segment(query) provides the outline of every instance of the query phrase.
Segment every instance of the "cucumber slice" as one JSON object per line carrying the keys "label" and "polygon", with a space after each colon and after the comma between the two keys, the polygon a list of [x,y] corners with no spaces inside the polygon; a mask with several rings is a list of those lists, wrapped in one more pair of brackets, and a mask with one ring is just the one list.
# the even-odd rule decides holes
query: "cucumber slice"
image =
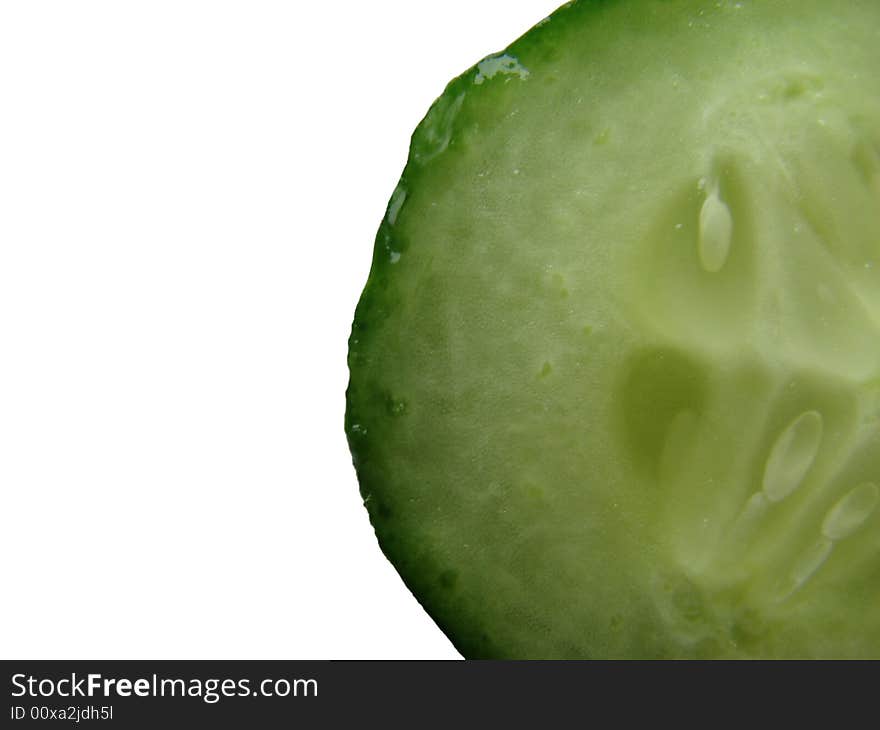
{"label": "cucumber slice", "polygon": [[880,151],[880,4],[872,0],[720,0],[587,0],[566,5],[498,55],[491,56],[451,83],[413,135],[410,158],[378,232],[371,274],[356,313],[350,344],[346,428],[363,496],[382,548],[422,604],[465,656],[477,658],[880,657]]}

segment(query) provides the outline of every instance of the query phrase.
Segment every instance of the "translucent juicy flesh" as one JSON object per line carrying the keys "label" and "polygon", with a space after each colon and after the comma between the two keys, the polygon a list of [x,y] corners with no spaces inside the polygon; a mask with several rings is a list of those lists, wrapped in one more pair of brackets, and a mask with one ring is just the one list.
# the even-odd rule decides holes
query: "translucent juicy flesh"
{"label": "translucent juicy flesh", "polygon": [[574,3],[451,84],[414,135],[411,157],[377,237],[373,268],[356,316],[351,342],[347,429],[366,503],[381,544],[413,591],[467,657],[880,656],[880,68],[880,4],[873,2],[623,1]]}

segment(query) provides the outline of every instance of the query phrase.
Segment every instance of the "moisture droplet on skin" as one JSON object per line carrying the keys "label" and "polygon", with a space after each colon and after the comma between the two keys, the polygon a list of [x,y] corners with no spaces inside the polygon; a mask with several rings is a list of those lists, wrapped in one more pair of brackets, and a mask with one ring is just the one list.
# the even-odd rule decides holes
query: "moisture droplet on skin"
{"label": "moisture droplet on skin", "polygon": [[498,74],[510,75],[510,74],[518,76],[522,80],[526,80],[529,76],[529,72],[515,57],[505,54],[487,57],[477,65],[477,73],[474,79],[475,85],[480,85],[493,78]]}
{"label": "moisture droplet on skin", "polygon": [[721,270],[725,264],[730,251],[733,224],[732,217],[729,207],[721,199],[718,193],[715,189],[706,199],[700,212],[699,221],[699,256],[702,267],[710,273],[715,273]]}
{"label": "moisture droplet on skin", "polygon": [[818,452],[822,436],[823,424],[821,415],[815,411],[809,411],[796,418],[777,438],[771,450],[765,466],[762,488],[768,499],[773,502],[779,502],[792,493],[799,486],[809,470]]}
{"label": "moisture droplet on skin", "polygon": [[388,206],[387,216],[388,224],[393,225],[396,223],[397,217],[402,207],[406,200],[407,194],[406,189],[399,185],[394,191]]}

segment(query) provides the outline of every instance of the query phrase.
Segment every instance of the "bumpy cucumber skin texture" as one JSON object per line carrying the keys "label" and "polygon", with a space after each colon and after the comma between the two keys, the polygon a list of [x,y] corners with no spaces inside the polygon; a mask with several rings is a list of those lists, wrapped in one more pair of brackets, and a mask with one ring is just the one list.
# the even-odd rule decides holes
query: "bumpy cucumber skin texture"
{"label": "bumpy cucumber skin texture", "polygon": [[[872,479],[879,479],[877,280],[870,259],[875,223],[865,212],[877,175],[877,84],[863,80],[879,60],[863,49],[880,18],[871,3],[650,1],[570,3],[501,53],[452,81],[413,136],[410,158],[377,236],[372,269],[355,316],[350,344],[346,428],[364,500],[382,548],[418,599],[466,658],[844,657],[880,655],[878,520],[872,509]],[[721,85],[725,90],[690,118],[687,103]],[[640,86],[668,89],[669,102],[648,95],[634,123]],[[817,170],[827,170],[854,210],[837,201]],[[859,525],[857,535],[837,540],[843,512]],[[578,87],[566,87],[572,56],[582,63]],[[853,41],[843,60],[830,61],[843,38]],[[736,55],[757,60],[738,76]],[[774,41],[796,50],[776,55]],[[720,216],[707,200],[724,200]],[[543,124],[529,110],[541,105]],[[615,124],[625,111],[630,126]]]}

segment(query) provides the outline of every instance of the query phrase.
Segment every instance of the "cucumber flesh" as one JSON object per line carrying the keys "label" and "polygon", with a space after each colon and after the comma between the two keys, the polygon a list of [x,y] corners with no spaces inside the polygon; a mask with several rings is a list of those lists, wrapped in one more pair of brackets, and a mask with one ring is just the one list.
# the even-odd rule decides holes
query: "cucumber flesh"
{"label": "cucumber flesh", "polygon": [[880,154],[880,4],[865,0],[819,1],[585,0],[566,5],[505,50],[482,61],[450,84],[413,135],[410,158],[377,235],[372,271],[356,312],[350,343],[346,427],[362,493],[382,548],[420,601],[465,656],[477,658],[880,657]]}

